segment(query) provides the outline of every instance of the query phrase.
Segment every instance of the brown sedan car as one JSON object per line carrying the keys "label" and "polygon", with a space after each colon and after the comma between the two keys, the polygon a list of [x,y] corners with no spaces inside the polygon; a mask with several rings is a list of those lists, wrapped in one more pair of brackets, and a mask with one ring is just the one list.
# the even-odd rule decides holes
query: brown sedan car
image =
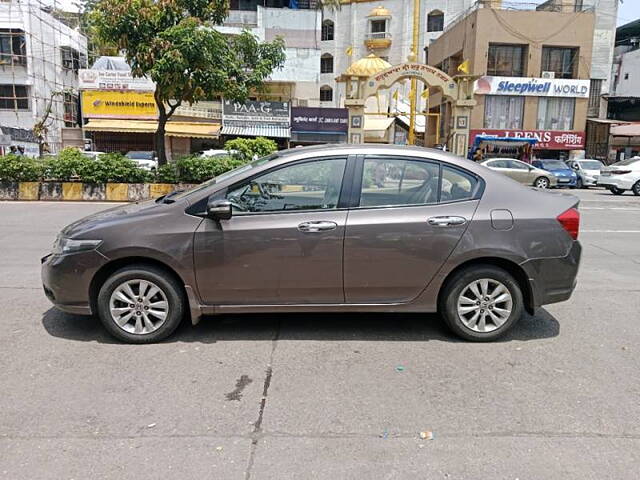
{"label": "brown sedan car", "polygon": [[473,162],[435,150],[411,147],[358,145],[317,147],[289,150],[253,162],[207,182],[190,191],[177,192],[158,199],[110,209],[70,224],[59,234],[51,254],[42,259],[42,277],[46,295],[61,311],[98,315],[108,331],[121,340],[133,343],[155,342],[170,335],[185,316],[195,324],[204,315],[240,312],[358,311],[403,312],[440,312],[451,329],[465,339],[480,341],[493,340],[511,328],[525,310],[568,299],[574,289],[581,249],[577,240],[579,221],[576,197],[531,189]]}

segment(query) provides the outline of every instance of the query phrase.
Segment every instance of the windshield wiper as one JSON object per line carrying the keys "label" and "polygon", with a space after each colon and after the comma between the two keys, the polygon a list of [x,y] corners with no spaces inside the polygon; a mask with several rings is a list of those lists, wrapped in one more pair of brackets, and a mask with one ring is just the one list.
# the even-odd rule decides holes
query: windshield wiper
{"label": "windshield wiper", "polygon": [[180,189],[182,190],[176,190],[168,194],[158,198],[157,202],[158,201],[162,203],[167,204],[174,203],[175,201],[172,197],[184,191],[184,189]]}

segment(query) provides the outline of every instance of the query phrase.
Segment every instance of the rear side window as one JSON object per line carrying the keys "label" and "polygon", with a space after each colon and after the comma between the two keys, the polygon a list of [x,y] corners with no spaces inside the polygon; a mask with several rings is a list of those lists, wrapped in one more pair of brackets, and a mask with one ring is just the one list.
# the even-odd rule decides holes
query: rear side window
{"label": "rear side window", "polygon": [[475,195],[479,186],[477,178],[461,170],[455,169],[447,166],[443,166],[442,171],[442,179],[441,202],[465,200],[473,198]]}
{"label": "rear side window", "polygon": [[438,202],[439,168],[437,163],[409,160],[371,158],[364,161],[362,184],[359,207],[411,205],[433,204]]}

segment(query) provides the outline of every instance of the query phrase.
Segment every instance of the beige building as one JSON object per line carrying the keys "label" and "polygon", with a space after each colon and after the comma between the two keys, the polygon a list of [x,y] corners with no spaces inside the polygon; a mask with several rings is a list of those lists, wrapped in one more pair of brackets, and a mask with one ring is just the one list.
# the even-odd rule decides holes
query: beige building
{"label": "beige building", "polygon": [[[469,119],[471,145],[477,135],[490,135],[500,137],[533,137],[538,139],[535,155],[539,157],[558,158],[569,156],[572,150],[584,150],[586,120],[590,104],[596,104],[601,100],[592,87],[591,71],[595,16],[594,11],[581,11],[574,2],[563,0],[556,2],[548,2],[536,10],[505,10],[499,6],[478,8],[450,26],[440,37],[429,46],[428,63],[452,75],[461,74],[459,66],[467,60],[469,73],[474,76],[468,81],[475,81],[474,96],[477,103]],[[441,114],[439,127],[442,139],[447,137],[457,119],[450,118],[450,110],[437,92],[432,92],[429,112]],[[427,143],[434,143],[434,128],[429,131]]]}

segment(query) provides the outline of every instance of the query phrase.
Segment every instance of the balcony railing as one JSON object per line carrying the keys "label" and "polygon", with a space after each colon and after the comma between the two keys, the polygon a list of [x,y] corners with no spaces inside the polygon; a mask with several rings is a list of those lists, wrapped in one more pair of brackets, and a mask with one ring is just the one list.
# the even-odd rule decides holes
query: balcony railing
{"label": "balcony railing", "polygon": [[391,39],[391,33],[387,32],[370,32],[366,34],[366,38],[367,40],[372,39]]}
{"label": "balcony railing", "polygon": [[245,10],[230,10],[227,17],[224,22],[224,26],[236,26],[240,27],[249,26],[257,26],[257,11]]}

